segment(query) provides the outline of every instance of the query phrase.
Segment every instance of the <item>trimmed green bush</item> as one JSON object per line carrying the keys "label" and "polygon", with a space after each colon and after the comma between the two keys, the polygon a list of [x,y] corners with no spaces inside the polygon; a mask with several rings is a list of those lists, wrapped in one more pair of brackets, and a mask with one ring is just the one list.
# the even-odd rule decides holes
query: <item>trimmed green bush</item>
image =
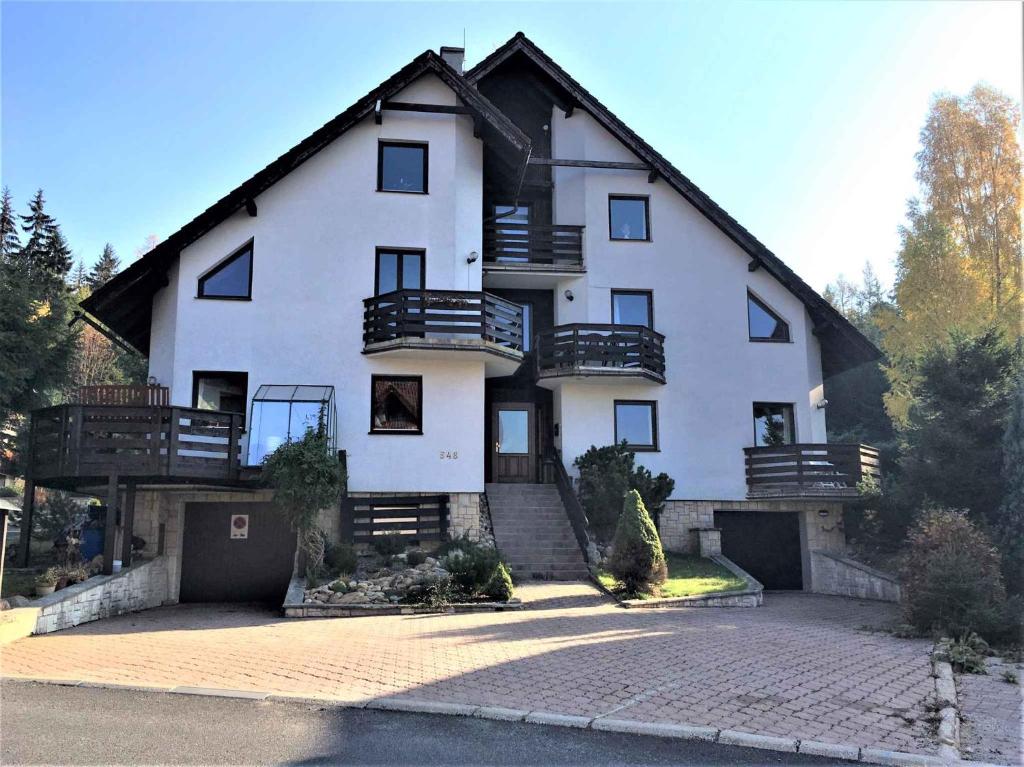
{"label": "trimmed green bush", "polygon": [[674,490],[675,482],[665,473],[654,476],[644,466],[636,466],[634,453],[624,443],[602,447],[593,446],[575,460],[574,464],[579,470],[578,494],[592,528],[601,538],[606,539],[615,529],[626,493],[632,488],[639,493],[647,509],[654,514],[660,513],[665,501]]}
{"label": "trimmed green bush", "polygon": [[484,589],[484,594],[490,598],[500,601],[507,601],[512,598],[514,590],[513,582],[509,571],[505,564],[499,561],[493,572],[491,577]]}
{"label": "trimmed green bush", "polygon": [[630,490],[626,495],[622,513],[619,517],[612,545],[612,553],[607,563],[608,570],[623,586],[627,594],[634,595],[652,592],[657,585],[665,581],[667,574],[666,560],[657,531],[640,495],[636,490]]}
{"label": "trimmed green bush", "polygon": [[415,567],[425,562],[427,555],[424,551],[418,549],[414,549],[407,552],[406,557],[406,562],[409,567]]}
{"label": "trimmed green bush", "polygon": [[454,585],[465,597],[472,597],[481,594],[490,581],[495,569],[499,563],[498,551],[491,547],[463,540],[458,548],[453,548],[443,560],[442,565],[450,574]]}
{"label": "trimmed green bush", "polygon": [[335,574],[355,574],[358,564],[358,557],[354,546],[344,543],[334,545],[327,545],[325,555],[325,563],[330,571]]}

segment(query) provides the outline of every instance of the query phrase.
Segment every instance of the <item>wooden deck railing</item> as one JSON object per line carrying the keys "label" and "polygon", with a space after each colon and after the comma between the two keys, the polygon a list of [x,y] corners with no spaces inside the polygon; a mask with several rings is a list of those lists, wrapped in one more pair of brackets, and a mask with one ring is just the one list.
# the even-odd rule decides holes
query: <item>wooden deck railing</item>
{"label": "wooden deck railing", "polygon": [[571,324],[554,327],[537,335],[537,365],[539,377],[573,375],[638,374],[664,383],[665,371],[664,336],[644,326],[607,324]]}
{"label": "wooden deck railing", "polygon": [[484,250],[483,261],[486,266],[503,266],[513,268],[541,267],[547,269],[563,269],[577,271],[583,270],[583,227],[567,225],[532,225],[510,222],[504,223],[499,220],[484,224]]}
{"label": "wooden deck railing", "polygon": [[70,404],[95,405],[154,406],[165,406],[170,404],[168,387],[153,385],[143,384],[141,385],[98,385],[77,387],[69,400]]}
{"label": "wooden deck railing", "polygon": [[364,346],[401,339],[482,339],[516,351],[523,351],[523,307],[519,305],[485,292],[428,290],[400,290],[364,299]]}
{"label": "wooden deck railing", "polygon": [[371,543],[376,535],[396,535],[409,542],[438,541],[444,539],[448,525],[448,496],[432,496],[358,497],[345,497],[341,504],[341,533],[343,540],[354,543]]}
{"label": "wooden deck railing", "polygon": [[233,483],[239,480],[242,414],[166,406],[136,407],[131,406],[70,404],[32,411],[29,441],[30,475],[34,480],[66,480],[69,485],[75,481],[114,476],[176,481],[188,480]]}
{"label": "wooden deck railing", "polygon": [[746,474],[749,497],[793,496],[832,497],[857,496],[859,483],[867,479],[878,481],[880,477],[879,451],[873,447],[861,444],[792,444],[776,446],[744,448],[746,463]]}

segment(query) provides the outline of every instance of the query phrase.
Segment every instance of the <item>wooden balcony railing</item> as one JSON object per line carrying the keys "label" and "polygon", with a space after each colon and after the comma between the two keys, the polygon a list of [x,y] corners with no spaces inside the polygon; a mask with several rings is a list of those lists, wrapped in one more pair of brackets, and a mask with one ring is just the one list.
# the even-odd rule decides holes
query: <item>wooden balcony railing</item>
{"label": "wooden balcony railing", "polygon": [[523,351],[523,307],[485,292],[426,290],[399,290],[364,300],[364,344],[367,348],[374,344],[403,339],[424,339],[433,342],[446,339],[482,339],[514,351]]}
{"label": "wooden balcony railing", "polygon": [[153,480],[236,483],[240,476],[240,445],[243,418],[241,414],[167,406],[126,406],[70,404],[32,411],[29,441],[29,474],[35,482],[53,480],[69,485],[112,476]]}
{"label": "wooden balcony railing", "polygon": [[747,486],[749,497],[848,497],[858,495],[858,484],[867,479],[878,481],[880,477],[879,451],[873,447],[861,444],[790,444],[777,446],[745,448]]}
{"label": "wooden balcony railing", "polygon": [[611,375],[643,376],[661,383],[665,382],[664,336],[644,326],[608,324],[570,324],[555,327],[537,335],[537,377]]}
{"label": "wooden balcony railing", "polygon": [[69,400],[72,404],[93,405],[157,406],[170,405],[169,388],[164,386],[143,384],[144,385],[98,385],[77,387]]}
{"label": "wooden balcony railing", "polygon": [[583,227],[566,225],[533,225],[507,222],[503,224],[500,220],[484,224],[484,265],[523,269],[537,268],[553,270],[583,271]]}

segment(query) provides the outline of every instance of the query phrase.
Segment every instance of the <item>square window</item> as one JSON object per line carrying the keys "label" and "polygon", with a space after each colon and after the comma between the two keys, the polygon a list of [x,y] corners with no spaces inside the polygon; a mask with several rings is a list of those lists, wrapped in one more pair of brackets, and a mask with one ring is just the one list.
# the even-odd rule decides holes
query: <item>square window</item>
{"label": "square window", "polygon": [[609,195],[609,231],[611,240],[629,240],[650,241],[648,198],[637,196]]}
{"label": "square window", "polygon": [[375,295],[381,295],[399,290],[418,290],[424,288],[425,262],[425,251],[413,251],[378,248],[376,254],[376,276]]}
{"label": "square window", "polygon": [[371,434],[422,434],[422,376],[378,376],[371,376]]}
{"label": "square window", "polygon": [[252,282],[253,241],[250,241],[211,269],[198,279],[198,298],[217,299],[250,299]]}
{"label": "square window", "polygon": [[426,143],[380,142],[378,160],[378,191],[413,193],[427,193],[428,148]]}
{"label": "square window", "polygon": [[630,449],[638,451],[658,451],[657,418],[657,409],[655,401],[628,401],[616,400],[614,404],[615,412],[615,440],[618,445],[624,441]]}
{"label": "square window", "polygon": [[753,403],[753,417],[755,445],[759,447],[793,444],[795,440],[793,409],[792,404],[776,403]]}
{"label": "square window", "polygon": [[612,324],[643,326],[653,329],[653,304],[651,291],[623,290],[612,289],[611,293],[612,301]]}
{"label": "square window", "polygon": [[192,407],[198,409],[209,410],[243,414],[243,424],[246,410],[247,386],[247,372],[207,371],[193,371],[193,384]]}

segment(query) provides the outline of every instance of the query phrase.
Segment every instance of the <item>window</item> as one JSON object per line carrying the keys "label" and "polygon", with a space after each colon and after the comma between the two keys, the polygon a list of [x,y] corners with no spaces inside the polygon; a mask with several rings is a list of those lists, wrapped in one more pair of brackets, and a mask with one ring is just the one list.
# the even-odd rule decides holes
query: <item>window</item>
{"label": "window", "polygon": [[247,372],[201,371],[193,371],[193,382],[192,407],[200,409],[245,414],[246,410],[247,384]]}
{"label": "window", "polygon": [[428,148],[426,143],[402,143],[381,141],[379,145],[377,191],[413,193],[426,193],[428,173]]}
{"label": "window", "polygon": [[261,385],[252,399],[248,448],[248,465],[259,465],[264,458],[286,442],[300,438],[311,428],[326,434],[330,450],[334,450],[335,436],[335,407],[333,386],[302,385]]}
{"label": "window", "polygon": [[611,290],[612,311],[612,324],[635,325],[653,328],[653,299],[651,291],[637,290]]}
{"label": "window", "polygon": [[636,196],[609,195],[609,222],[610,240],[631,240],[646,241],[650,240],[648,201],[648,197]]}
{"label": "window", "polygon": [[375,294],[380,295],[401,289],[422,289],[424,285],[425,267],[425,255],[423,251],[415,251],[378,248],[376,254]]}
{"label": "window", "polygon": [[790,341],[789,325],[761,301],[748,291],[747,297],[748,313],[748,325],[749,337],[750,341],[786,342]]}
{"label": "window", "polygon": [[498,436],[496,447],[496,452],[503,455],[528,455],[530,451],[529,427],[530,411],[523,409],[499,409],[497,418]]}
{"label": "window", "polygon": [[617,444],[625,441],[630,449],[638,451],[658,451],[657,416],[656,401],[630,401],[616,400],[614,404],[615,412],[615,440]]}
{"label": "window", "polygon": [[522,324],[523,334],[523,344],[522,351],[525,353],[531,351],[531,339],[533,320],[532,316],[533,312],[533,305],[529,303],[520,304],[523,310],[523,320]]}
{"label": "window", "polygon": [[496,258],[497,262],[529,262],[530,229],[523,229],[530,224],[530,207],[526,205],[513,206],[506,204],[499,204],[494,206],[496,243],[498,254]]}
{"label": "window", "polygon": [[198,297],[218,299],[251,299],[253,243],[251,240],[229,256],[201,277],[198,282]]}
{"label": "window", "polygon": [[371,379],[371,434],[422,434],[422,376],[379,376],[373,375]]}
{"label": "window", "polygon": [[793,413],[793,408],[792,404],[768,403],[753,403],[753,412],[755,446],[774,446],[795,443],[795,435]]}

